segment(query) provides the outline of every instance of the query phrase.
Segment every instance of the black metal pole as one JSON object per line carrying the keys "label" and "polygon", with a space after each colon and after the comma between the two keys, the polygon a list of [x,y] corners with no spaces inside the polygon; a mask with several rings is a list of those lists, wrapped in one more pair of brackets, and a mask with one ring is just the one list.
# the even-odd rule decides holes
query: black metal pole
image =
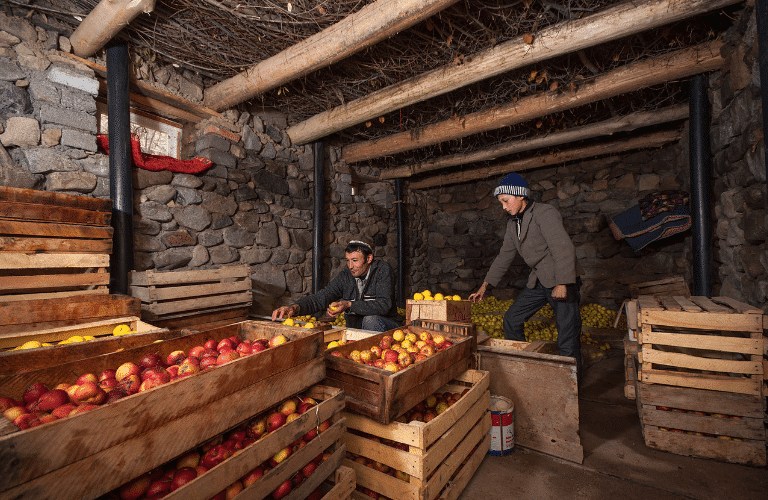
{"label": "black metal pole", "polygon": [[113,250],[110,263],[110,289],[113,294],[128,294],[128,274],[134,267],[133,250],[133,220],[130,133],[130,114],[128,64],[128,49],[126,44],[109,46],[106,51],[107,61],[108,132],[109,140],[110,194],[112,201]]}
{"label": "black metal pole", "polygon": [[690,82],[690,173],[691,195],[693,273],[694,279],[694,295],[712,297],[711,271],[711,249],[712,235],[710,209],[710,188],[711,166],[709,136],[709,122],[706,75],[695,75]]}
{"label": "black metal pole", "polygon": [[405,258],[404,253],[404,234],[403,211],[402,178],[395,178],[395,185],[396,210],[397,228],[397,299],[399,307],[404,308],[405,304],[404,275]]}
{"label": "black metal pole", "polygon": [[314,167],[314,181],[313,185],[314,203],[313,251],[312,256],[312,294],[316,293],[321,289],[322,273],[322,252],[324,189],[324,153],[322,141],[317,141],[313,143]]}
{"label": "black metal pole", "polygon": [[[759,59],[759,67],[761,86],[763,130],[768,132],[768,0],[756,0],[755,5],[755,12],[758,37]],[[764,138],[764,150],[766,177],[768,180],[768,146]],[[768,201],[768,188],[766,191],[766,198]]]}

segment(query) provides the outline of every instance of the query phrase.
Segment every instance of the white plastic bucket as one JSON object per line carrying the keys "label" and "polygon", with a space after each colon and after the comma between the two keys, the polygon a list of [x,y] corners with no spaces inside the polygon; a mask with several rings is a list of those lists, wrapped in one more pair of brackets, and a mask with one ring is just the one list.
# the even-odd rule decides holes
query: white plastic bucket
{"label": "white plastic bucket", "polygon": [[492,422],[491,428],[489,432],[491,439],[490,447],[488,454],[496,456],[504,456],[514,452],[514,404],[509,398],[498,396],[490,396],[490,406]]}

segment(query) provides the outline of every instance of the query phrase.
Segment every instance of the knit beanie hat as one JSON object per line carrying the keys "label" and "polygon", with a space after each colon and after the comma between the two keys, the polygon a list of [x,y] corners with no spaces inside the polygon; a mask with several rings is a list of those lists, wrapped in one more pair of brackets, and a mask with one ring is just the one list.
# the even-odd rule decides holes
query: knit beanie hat
{"label": "knit beanie hat", "polygon": [[493,193],[494,197],[504,194],[516,196],[520,196],[528,198],[530,195],[530,190],[526,181],[518,174],[513,172],[504,176],[497,187],[495,188]]}

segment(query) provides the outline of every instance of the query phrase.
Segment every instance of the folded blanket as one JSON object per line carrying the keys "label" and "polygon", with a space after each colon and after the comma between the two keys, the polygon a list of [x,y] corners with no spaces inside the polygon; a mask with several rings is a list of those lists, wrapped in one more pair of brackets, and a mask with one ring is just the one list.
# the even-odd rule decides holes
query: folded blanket
{"label": "folded blanket", "polygon": [[688,207],[684,205],[677,205],[672,209],[644,220],[642,210],[638,204],[612,218],[609,225],[616,240],[625,239],[634,251],[638,251],[654,241],[665,238],[684,231],[690,229],[692,221]]}

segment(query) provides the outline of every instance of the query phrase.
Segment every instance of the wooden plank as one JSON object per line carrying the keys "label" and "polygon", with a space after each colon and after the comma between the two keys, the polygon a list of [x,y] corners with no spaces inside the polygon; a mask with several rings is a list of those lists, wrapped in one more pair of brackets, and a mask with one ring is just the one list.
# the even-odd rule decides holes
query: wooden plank
{"label": "wooden plank", "polygon": [[642,421],[643,425],[649,425],[694,432],[756,440],[765,440],[765,429],[762,418],[730,418],[720,414],[713,416],[691,412],[680,412],[669,409],[665,410],[658,409],[658,405],[644,405],[644,409]]}
{"label": "wooden plank", "polygon": [[89,226],[66,224],[44,223],[27,222],[0,220],[0,234],[4,235],[23,236],[56,237],[64,238],[93,239],[107,239],[111,240],[114,231],[112,227],[105,227]]}
{"label": "wooden plank", "polygon": [[676,300],[672,297],[668,296],[658,296],[658,299],[664,308],[669,311],[679,311],[683,310]]}
{"label": "wooden plank", "polygon": [[356,485],[356,475],[354,470],[348,467],[340,466],[335,473],[333,481],[334,485],[322,498],[321,500],[347,500],[355,489]]}
{"label": "wooden plank", "polygon": [[250,279],[242,279],[244,280],[216,283],[211,283],[196,285],[186,285],[170,287],[157,287],[157,286],[146,288],[134,287],[130,287],[130,294],[135,297],[141,298],[143,302],[156,302],[187,298],[246,291],[250,292],[251,284]]}
{"label": "wooden plank", "polygon": [[734,393],[754,395],[760,395],[761,387],[761,381],[757,381],[746,377],[734,377],[711,375],[694,374],[661,370],[650,370],[643,366],[642,374],[638,374],[642,381],[647,383],[668,385]]}
{"label": "wooden plank", "polygon": [[108,254],[32,254],[5,252],[0,253],[0,269],[25,269],[48,268],[102,268],[109,267],[110,257]]}
{"label": "wooden plank", "polygon": [[740,442],[678,433],[666,431],[661,431],[656,428],[649,427],[644,430],[646,446],[681,455],[708,458],[727,462],[761,466],[766,465],[766,449],[764,441]]}
{"label": "wooden plank", "polygon": [[478,346],[479,369],[491,372],[490,393],[511,399],[515,405],[515,444],[581,464],[584,457],[579,434],[579,407],[575,360],[566,357],[521,351]]}
{"label": "wooden plank", "polygon": [[683,334],[658,331],[643,332],[643,349],[650,349],[649,345],[658,345],[684,347],[705,350],[729,352],[753,355],[757,355],[762,354],[763,348],[763,339],[741,338],[716,335],[701,335],[690,333]]}
{"label": "wooden plank", "polygon": [[[55,300],[67,298],[71,298],[89,296],[104,296],[109,294],[109,288],[102,286],[97,288],[85,290],[62,291],[41,293],[35,293],[8,295],[0,296],[0,299],[5,302],[18,302],[34,300]],[[46,322],[46,327],[67,326],[64,323]]]}
{"label": "wooden plank", "polygon": [[143,272],[131,271],[129,274],[129,285],[134,286],[150,286],[175,285],[200,283],[208,281],[217,281],[228,278],[246,277],[250,275],[250,266],[246,265],[232,265],[208,270],[178,271],[157,272],[152,270]]}
{"label": "wooden plank", "polygon": [[753,313],[762,315],[764,311],[749,304],[744,303],[731,298],[729,297],[722,296],[718,297],[713,297],[712,300],[717,303],[725,304],[732,308],[741,313]]}
{"label": "wooden plank", "polygon": [[152,316],[161,317],[168,314],[177,313],[184,311],[193,311],[237,304],[252,303],[252,294],[249,287],[248,291],[239,293],[220,296],[209,296],[163,303],[151,303],[142,308]]}
{"label": "wooden plank", "polygon": [[45,238],[30,238],[10,236],[0,236],[0,252],[18,252],[31,253],[35,252],[56,253],[87,253],[108,254],[112,253],[112,239],[97,240],[75,239]]}
{"label": "wooden plank", "polygon": [[709,298],[704,296],[693,296],[689,299],[698,305],[703,309],[709,312],[730,312],[733,310],[731,308],[720,305],[716,303]]}
{"label": "wooden plank", "polygon": [[86,295],[56,299],[12,301],[0,301],[0,334],[12,332],[27,331],[31,329],[40,329],[66,325],[55,325],[35,328],[35,325],[60,321],[73,320],[71,324],[84,323],[98,319],[132,316],[140,317],[140,300],[121,295],[102,295],[90,296]]}
{"label": "wooden plank", "polygon": [[671,297],[679,306],[682,310],[692,312],[700,312],[703,310],[697,305],[691,301],[687,298],[683,296],[676,295]]}
{"label": "wooden plank", "polygon": [[19,290],[48,289],[72,287],[83,287],[105,285],[109,285],[110,275],[105,269],[101,272],[89,272],[74,274],[49,274],[25,276],[4,276],[0,275],[0,290]]}
{"label": "wooden plank", "polygon": [[176,318],[164,318],[152,322],[156,325],[171,329],[189,328],[201,331],[243,321],[248,319],[248,308],[243,306],[233,308],[187,315]]}
{"label": "wooden plank", "polygon": [[637,298],[637,302],[639,311],[645,310],[658,309],[663,309],[659,303],[655,296],[645,295],[641,295]]}
{"label": "wooden plank", "polygon": [[642,324],[679,327],[684,328],[711,330],[744,331],[757,332],[762,330],[762,315],[750,314],[699,313],[678,311],[666,311],[641,309],[640,314]]}
{"label": "wooden plank", "polygon": [[0,186],[0,200],[15,203],[34,203],[48,205],[56,207],[63,207],[78,208],[88,210],[111,212],[112,208],[112,201],[108,199],[67,194],[48,191],[44,191],[10,187],[6,186]]}
{"label": "wooden plank", "polygon": [[660,406],[712,413],[732,415],[753,418],[763,418],[765,411],[765,401],[758,396],[673,386],[654,384],[637,383],[638,391],[643,403]]}
{"label": "wooden plank", "polygon": [[490,433],[482,441],[471,455],[462,469],[453,477],[440,494],[439,500],[457,500],[459,496],[474,475],[488,452],[490,448]]}
{"label": "wooden plank", "polygon": [[0,201],[0,218],[11,220],[16,220],[46,222],[63,223],[79,225],[104,226],[109,226],[111,222],[111,211],[96,211],[67,207],[14,202]]}

